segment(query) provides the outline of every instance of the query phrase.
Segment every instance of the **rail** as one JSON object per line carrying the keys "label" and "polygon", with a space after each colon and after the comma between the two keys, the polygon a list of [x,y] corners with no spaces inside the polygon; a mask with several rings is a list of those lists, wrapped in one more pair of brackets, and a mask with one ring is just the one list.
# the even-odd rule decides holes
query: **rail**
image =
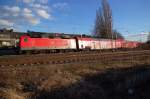
{"label": "rail", "polygon": [[94,62],[100,62],[104,63],[113,62],[119,62],[130,61],[132,63],[134,61],[139,61],[143,59],[147,59],[150,60],[150,51],[145,50],[143,51],[135,51],[123,52],[105,53],[81,53],[77,54],[72,53],[68,54],[64,54],[48,55],[43,54],[39,55],[25,55],[17,56],[5,57],[0,57],[0,66],[31,66],[36,65],[55,64],[66,64],[71,63]]}

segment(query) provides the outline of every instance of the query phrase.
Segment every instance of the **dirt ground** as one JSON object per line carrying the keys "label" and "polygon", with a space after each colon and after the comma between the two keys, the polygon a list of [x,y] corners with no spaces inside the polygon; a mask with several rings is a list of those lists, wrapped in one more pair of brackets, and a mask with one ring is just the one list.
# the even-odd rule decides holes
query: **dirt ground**
{"label": "dirt ground", "polygon": [[17,66],[0,67],[0,99],[150,99],[150,94],[149,96],[150,90],[150,60],[143,60],[138,62],[136,61],[131,63],[129,62],[122,62],[124,61],[117,63],[118,62],[94,63],[90,62],[84,63],[54,65],[32,66]]}

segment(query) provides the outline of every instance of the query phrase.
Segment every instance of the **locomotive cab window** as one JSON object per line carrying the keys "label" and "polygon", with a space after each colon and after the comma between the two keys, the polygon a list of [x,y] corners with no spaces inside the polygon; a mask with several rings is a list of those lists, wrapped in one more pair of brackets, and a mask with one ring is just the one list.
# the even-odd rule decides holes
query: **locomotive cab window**
{"label": "locomotive cab window", "polygon": [[28,42],[28,38],[24,38],[24,42]]}

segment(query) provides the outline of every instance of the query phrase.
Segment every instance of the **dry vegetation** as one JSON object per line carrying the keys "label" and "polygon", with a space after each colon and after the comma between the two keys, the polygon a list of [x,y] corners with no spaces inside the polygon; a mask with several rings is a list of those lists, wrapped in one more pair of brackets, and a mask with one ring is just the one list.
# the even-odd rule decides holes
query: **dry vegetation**
{"label": "dry vegetation", "polygon": [[[31,66],[22,66],[10,67],[12,66],[4,67],[0,67],[0,99],[98,99],[96,98],[103,99],[139,99],[149,99],[150,97],[149,95],[150,91],[149,86],[150,88],[149,82],[150,84],[150,68],[149,70],[150,63],[150,59],[144,59],[140,61],[133,61],[107,62],[99,63],[101,62],[93,63],[81,63],[61,65],[57,65]],[[116,66],[120,68],[115,68]]]}

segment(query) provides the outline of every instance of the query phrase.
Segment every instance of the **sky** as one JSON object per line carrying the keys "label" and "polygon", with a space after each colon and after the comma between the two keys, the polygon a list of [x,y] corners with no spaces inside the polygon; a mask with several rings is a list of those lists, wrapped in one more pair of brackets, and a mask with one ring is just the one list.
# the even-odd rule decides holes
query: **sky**
{"label": "sky", "polygon": [[[12,28],[17,31],[21,31],[26,32],[27,30],[43,32],[55,32],[79,34],[91,34],[94,26],[96,11],[101,5],[101,0],[0,0],[0,28]],[[113,28],[117,30],[125,36],[136,37],[134,36],[142,32],[149,32],[150,30],[150,0],[108,0],[109,3],[111,7],[113,16]]]}

